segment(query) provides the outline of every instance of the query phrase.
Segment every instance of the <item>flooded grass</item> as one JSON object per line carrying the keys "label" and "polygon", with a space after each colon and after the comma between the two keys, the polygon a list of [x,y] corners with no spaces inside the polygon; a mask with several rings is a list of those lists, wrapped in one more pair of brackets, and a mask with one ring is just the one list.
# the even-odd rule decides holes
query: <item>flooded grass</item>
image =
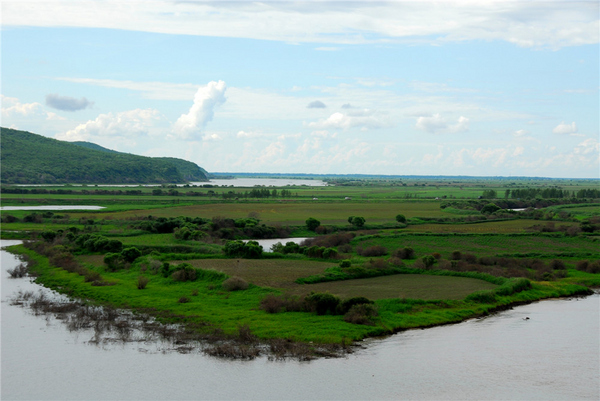
{"label": "flooded grass", "polygon": [[149,313],[138,313],[106,306],[96,306],[80,300],[74,300],[58,294],[42,290],[37,292],[20,290],[8,299],[10,305],[26,308],[36,316],[45,317],[48,323],[56,322],[64,325],[69,332],[81,334],[89,334],[90,338],[86,343],[97,346],[134,344],[139,342],[145,346],[139,350],[146,352],[176,352],[186,354],[196,352],[219,358],[245,360],[251,360],[264,355],[270,360],[296,359],[302,361],[312,360],[318,357],[339,357],[352,351],[348,346],[334,344],[316,345],[279,339],[261,341],[252,332],[248,325],[239,325],[237,335],[225,334],[220,328],[216,328],[208,323],[187,325],[162,323]]}

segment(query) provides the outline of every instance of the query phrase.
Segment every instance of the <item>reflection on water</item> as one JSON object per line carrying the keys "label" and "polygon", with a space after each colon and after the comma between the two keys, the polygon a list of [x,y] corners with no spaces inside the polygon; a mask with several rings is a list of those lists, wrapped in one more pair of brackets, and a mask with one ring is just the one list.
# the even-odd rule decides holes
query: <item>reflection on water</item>
{"label": "reflection on water", "polygon": [[251,241],[255,241],[259,243],[263,248],[264,252],[272,252],[271,247],[277,243],[282,243],[284,246],[288,242],[292,242],[300,244],[305,240],[309,238],[305,237],[295,237],[293,238],[277,238],[271,239],[245,240],[242,241],[246,242]]}
{"label": "reflection on water", "polygon": [[[263,358],[248,362],[219,360],[200,354],[146,353],[147,344],[122,345],[105,348],[88,345],[89,337],[70,333],[61,325],[49,323],[19,307],[9,305],[5,300],[20,289],[27,291],[38,287],[27,279],[9,279],[6,270],[19,263],[13,256],[2,251],[2,343],[1,400],[101,400],[277,399],[358,399],[481,400],[532,399],[555,400],[599,400],[600,297],[596,295],[582,299],[550,300],[519,307],[487,318],[436,328],[408,331],[385,339],[365,341],[366,347],[347,357],[306,362],[271,362]],[[3,245],[18,241],[1,241]]]}

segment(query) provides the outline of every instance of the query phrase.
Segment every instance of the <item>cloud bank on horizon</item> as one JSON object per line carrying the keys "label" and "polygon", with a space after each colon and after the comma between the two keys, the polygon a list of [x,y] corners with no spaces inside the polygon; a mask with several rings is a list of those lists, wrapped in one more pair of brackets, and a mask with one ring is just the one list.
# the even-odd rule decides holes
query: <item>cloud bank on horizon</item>
{"label": "cloud bank on horizon", "polygon": [[250,2],[65,0],[8,0],[2,2],[2,126],[26,130],[62,140],[85,140],[128,153],[178,157],[196,162],[209,171],[522,176],[600,178],[599,53],[599,5],[597,1],[567,2],[516,1],[368,2]]}

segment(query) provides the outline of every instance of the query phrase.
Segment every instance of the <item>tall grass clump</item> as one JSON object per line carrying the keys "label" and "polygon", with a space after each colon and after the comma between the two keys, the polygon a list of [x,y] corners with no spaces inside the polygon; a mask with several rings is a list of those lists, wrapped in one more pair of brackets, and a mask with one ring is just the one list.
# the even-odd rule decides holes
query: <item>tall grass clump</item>
{"label": "tall grass clump", "polygon": [[140,289],[145,289],[149,281],[149,280],[147,277],[143,276],[139,276],[137,282],[137,288]]}
{"label": "tall grass clump", "polygon": [[227,290],[228,291],[235,291],[244,290],[248,289],[249,285],[245,280],[240,277],[236,276],[233,276],[224,281],[222,284],[223,289]]}

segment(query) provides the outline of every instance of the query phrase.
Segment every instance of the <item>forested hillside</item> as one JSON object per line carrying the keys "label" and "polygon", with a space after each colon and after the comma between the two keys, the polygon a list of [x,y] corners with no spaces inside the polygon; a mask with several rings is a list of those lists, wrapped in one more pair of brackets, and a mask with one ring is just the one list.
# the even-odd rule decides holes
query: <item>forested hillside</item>
{"label": "forested hillside", "polygon": [[156,183],[182,183],[190,181],[207,181],[207,172],[194,163],[174,158],[153,158],[111,151],[94,144],[86,143],[69,143],[22,131],[5,128],[0,128],[1,136],[1,183],[6,184],[86,183],[93,184]]}

